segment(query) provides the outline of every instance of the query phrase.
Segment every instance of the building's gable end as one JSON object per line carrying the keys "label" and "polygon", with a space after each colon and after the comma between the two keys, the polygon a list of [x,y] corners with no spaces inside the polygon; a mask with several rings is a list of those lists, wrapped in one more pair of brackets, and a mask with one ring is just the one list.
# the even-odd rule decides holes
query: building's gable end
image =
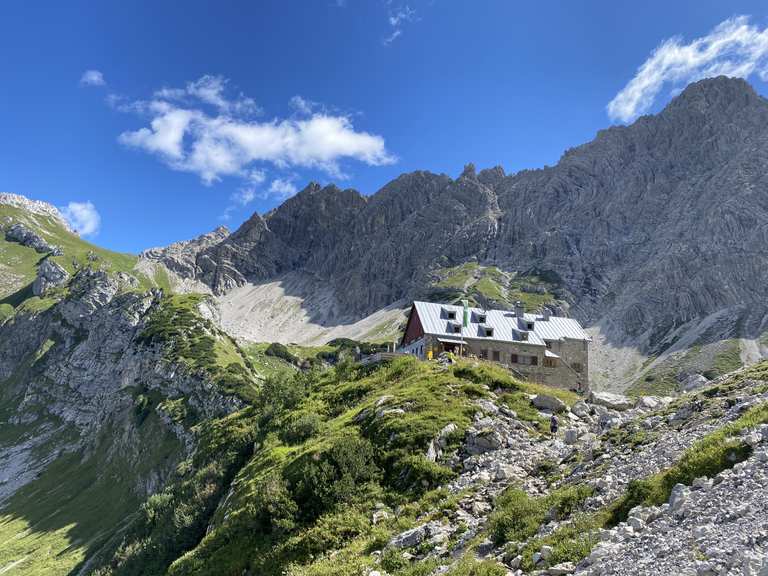
{"label": "building's gable end", "polygon": [[416,340],[424,335],[424,330],[421,322],[416,304],[414,304],[411,309],[401,344],[405,345]]}

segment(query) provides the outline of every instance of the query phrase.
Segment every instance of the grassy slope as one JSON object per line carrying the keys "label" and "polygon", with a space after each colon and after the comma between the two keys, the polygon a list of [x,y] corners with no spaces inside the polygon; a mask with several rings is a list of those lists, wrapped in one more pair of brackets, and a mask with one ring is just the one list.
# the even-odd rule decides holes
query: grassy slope
{"label": "grassy slope", "polygon": [[[168,277],[159,273],[154,280],[134,271],[137,256],[113,252],[94,245],[67,231],[53,218],[29,213],[22,209],[0,203],[0,224],[9,218],[12,223],[23,223],[39,234],[49,243],[61,247],[64,255],[50,258],[63,267],[71,274],[78,268],[91,266],[110,272],[123,272],[132,274],[139,281],[140,289],[145,289],[156,286],[169,290]],[[31,284],[35,278],[38,264],[45,256],[32,249],[13,242],[5,241],[4,224],[0,232],[0,321],[10,313],[9,307],[16,307],[26,301],[26,305],[45,307],[53,303],[53,299],[47,298],[45,302],[31,295]]]}
{"label": "grassy slope", "polygon": [[627,393],[634,396],[647,395],[673,395],[681,392],[681,386],[677,375],[683,373],[689,374],[700,373],[709,379],[714,379],[742,367],[740,352],[740,342],[736,339],[728,339],[713,343],[695,345],[683,351],[671,353],[666,357],[644,370],[638,379],[628,388]]}
{"label": "grassy slope", "polygon": [[[144,505],[144,517],[116,555],[117,559],[100,574],[123,575],[162,573],[156,551],[173,551],[162,556],[171,564],[169,574],[241,574],[245,570],[264,575],[288,574],[298,576],[357,575],[373,565],[372,550],[380,549],[392,535],[416,524],[416,518],[426,512],[438,518],[456,506],[457,498],[438,488],[454,475],[448,467],[424,459],[427,444],[450,422],[459,428],[450,441],[456,447],[476,410],[474,399],[488,394],[490,389],[504,388],[509,394],[551,391],[519,382],[499,367],[483,363],[463,363],[447,368],[405,356],[381,367],[364,369],[343,360],[333,369],[306,373],[281,371],[266,380],[250,407],[230,418],[242,422],[231,442],[229,429],[222,427],[220,436],[226,446],[242,445],[254,449],[253,454],[239,453],[247,459],[234,476],[226,504],[211,512],[210,501],[184,510],[194,525],[213,520],[213,528],[198,541],[179,537],[178,530],[157,521],[153,504]],[[428,574],[428,564],[409,566],[396,556],[385,558],[381,564],[392,574]],[[200,490],[182,482],[168,488],[164,501],[184,503],[183,493],[200,494]],[[370,516],[378,502],[397,512],[373,527]],[[208,481],[212,493],[223,494],[231,468]],[[492,564],[458,570],[455,575],[472,573],[495,575],[499,568]],[[569,393],[559,393],[567,403],[575,400]],[[236,438],[247,437],[245,444]]]}
{"label": "grassy slope", "polygon": [[432,287],[430,295],[438,299],[453,301],[466,297],[473,304],[479,304],[491,307],[510,307],[518,300],[522,302],[528,311],[535,311],[544,305],[555,301],[552,292],[554,285],[534,274],[521,276],[504,272],[493,266],[484,266],[474,262],[468,262],[461,265],[437,271],[437,278]]}

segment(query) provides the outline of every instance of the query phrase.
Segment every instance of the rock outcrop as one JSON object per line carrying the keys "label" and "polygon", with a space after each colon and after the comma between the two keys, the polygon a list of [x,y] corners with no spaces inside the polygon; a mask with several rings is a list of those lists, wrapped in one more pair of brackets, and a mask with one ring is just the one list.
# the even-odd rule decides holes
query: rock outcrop
{"label": "rock outcrop", "polygon": [[49,289],[64,285],[69,278],[68,272],[60,265],[47,257],[39,264],[36,277],[32,286],[32,291],[35,296],[43,296]]}
{"label": "rock outcrop", "polygon": [[5,233],[6,240],[17,243],[32,248],[39,253],[50,253],[55,256],[59,256],[63,253],[59,247],[50,244],[34,231],[23,224],[19,223],[12,225]]}

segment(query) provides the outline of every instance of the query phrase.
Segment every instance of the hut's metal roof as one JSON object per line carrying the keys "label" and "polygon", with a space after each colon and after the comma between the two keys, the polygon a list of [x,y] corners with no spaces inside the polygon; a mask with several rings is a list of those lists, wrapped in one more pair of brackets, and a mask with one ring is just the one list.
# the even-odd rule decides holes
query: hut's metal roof
{"label": "hut's metal roof", "polygon": [[[464,307],[456,305],[415,301],[414,305],[425,333],[441,337],[479,339],[530,344],[543,346],[548,341],[567,339],[590,341],[590,337],[576,320],[552,315],[546,321],[542,315],[525,313],[522,318],[516,317],[514,311],[496,310],[486,310],[469,307],[469,321],[466,327],[462,325],[460,335],[450,329],[450,324],[462,323]],[[484,326],[493,327],[493,336],[485,336]],[[485,316],[485,322],[481,323],[477,322],[478,316]],[[455,312],[455,319],[449,319],[449,312]],[[533,330],[527,329],[529,323],[533,324]]]}

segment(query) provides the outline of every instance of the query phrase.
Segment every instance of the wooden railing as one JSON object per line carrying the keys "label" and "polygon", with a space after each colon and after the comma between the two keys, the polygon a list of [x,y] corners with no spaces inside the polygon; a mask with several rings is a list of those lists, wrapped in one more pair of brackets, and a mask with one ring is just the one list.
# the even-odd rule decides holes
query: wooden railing
{"label": "wooden railing", "polygon": [[391,360],[399,356],[404,355],[401,353],[383,352],[379,352],[374,354],[362,357],[358,362],[362,365],[370,365],[379,363],[385,361]]}

